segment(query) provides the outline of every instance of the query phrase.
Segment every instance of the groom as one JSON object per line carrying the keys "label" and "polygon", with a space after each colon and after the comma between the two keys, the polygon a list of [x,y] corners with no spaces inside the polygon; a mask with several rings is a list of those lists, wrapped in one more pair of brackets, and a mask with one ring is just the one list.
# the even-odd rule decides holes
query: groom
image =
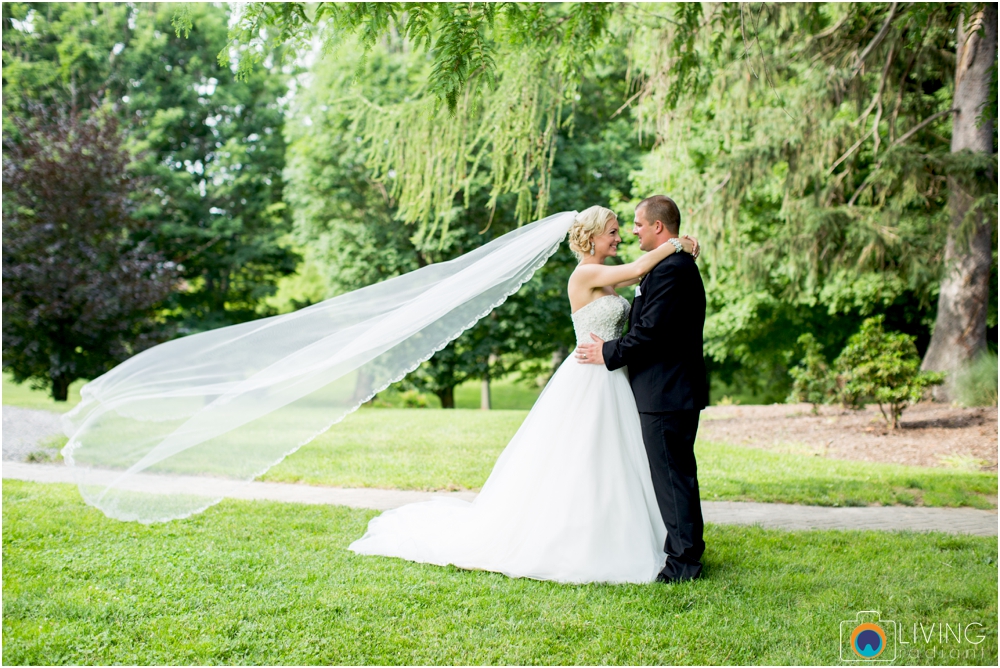
{"label": "groom", "polygon": [[[665,544],[666,564],[656,580],[669,582],[700,577],[702,566],[700,559],[705,549],[696,464],[693,448],[701,410],[707,405],[708,387],[703,354],[703,330],[706,306],[705,292],[699,271],[691,255],[679,252],[671,254],[644,277],[636,290],[626,336],[605,342],[592,333],[595,343],[579,345],[576,356],[580,363],[605,364],[610,371],[627,366],[638,410],[656,498],[668,533]],[[650,251],[679,236],[680,214],[675,202],[666,196],[653,196],[642,201],[635,210],[633,233],[639,238],[641,251]]]}

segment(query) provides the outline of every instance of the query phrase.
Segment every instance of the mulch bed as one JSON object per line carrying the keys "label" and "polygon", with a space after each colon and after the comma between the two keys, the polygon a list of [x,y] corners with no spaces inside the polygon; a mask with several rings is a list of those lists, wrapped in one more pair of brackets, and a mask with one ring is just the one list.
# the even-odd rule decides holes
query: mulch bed
{"label": "mulch bed", "polygon": [[712,406],[703,411],[698,436],[705,440],[779,451],[842,459],[936,467],[945,467],[997,472],[998,459],[998,412],[996,407],[980,408],[963,408],[932,402],[925,402],[907,408],[902,416],[900,429],[888,429],[877,406],[871,405],[860,411],[843,410],[840,406],[822,406],[818,416],[812,414],[810,404],[778,404],[762,406]]}

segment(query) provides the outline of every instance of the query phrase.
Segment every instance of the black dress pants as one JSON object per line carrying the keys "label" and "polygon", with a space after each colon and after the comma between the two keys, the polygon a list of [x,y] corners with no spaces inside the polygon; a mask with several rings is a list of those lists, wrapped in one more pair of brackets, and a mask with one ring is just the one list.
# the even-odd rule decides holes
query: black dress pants
{"label": "black dress pants", "polygon": [[700,411],[690,410],[640,414],[642,433],[651,471],[654,491],[662,517],[667,529],[667,536],[664,549],[668,557],[662,574],[677,581],[700,577],[702,566],[700,560],[705,548],[696,463],[693,449],[698,427]]}

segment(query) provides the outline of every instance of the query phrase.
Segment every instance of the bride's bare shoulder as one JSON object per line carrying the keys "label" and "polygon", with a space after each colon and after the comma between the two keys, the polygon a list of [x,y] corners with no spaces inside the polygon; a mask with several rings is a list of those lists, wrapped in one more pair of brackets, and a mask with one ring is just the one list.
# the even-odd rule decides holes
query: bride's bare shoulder
{"label": "bride's bare shoulder", "polygon": [[600,275],[603,265],[590,263],[581,263],[574,268],[569,280],[570,284],[591,283]]}
{"label": "bride's bare shoulder", "polygon": [[571,294],[575,291],[585,292],[590,291],[598,287],[595,280],[597,271],[595,271],[597,265],[591,264],[580,264],[574,269],[569,278],[568,283],[568,289]]}

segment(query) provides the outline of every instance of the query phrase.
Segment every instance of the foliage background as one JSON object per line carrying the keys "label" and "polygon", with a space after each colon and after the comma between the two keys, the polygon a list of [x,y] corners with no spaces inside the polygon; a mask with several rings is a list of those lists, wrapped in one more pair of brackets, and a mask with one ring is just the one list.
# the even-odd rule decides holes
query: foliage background
{"label": "foliage background", "polygon": [[[290,310],[466,251],[541,214],[608,203],[628,227],[637,201],[663,191],[681,202],[685,230],[702,238],[702,267],[710,300],[705,342],[714,400],[782,402],[792,388],[788,370],[803,354],[798,337],[812,332],[830,362],[867,316],[884,315],[887,329],[912,335],[922,356],[933,328],[948,227],[948,177],[971,179],[984,210],[996,209],[996,132],[992,155],[974,159],[950,154],[950,101],[954,91],[954,22],[972,5],[806,4],[542,4],[452,5],[248,3],[236,15],[217,5],[9,3],[3,5],[4,133],[17,135],[10,121],[34,103],[81,110],[109,108],[127,128],[136,171],[156,183],[138,196],[156,249],[176,265],[180,278],[159,311],[160,322],[186,333]],[[574,261],[564,249],[516,296],[403,383],[436,394],[445,403],[461,381],[521,370],[527,379],[548,373],[573,344],[564,286]],[[996,351],[996,226],[994,213],[987,344]],[[627,244],[622,257],[636,257],[637,247]]]}

